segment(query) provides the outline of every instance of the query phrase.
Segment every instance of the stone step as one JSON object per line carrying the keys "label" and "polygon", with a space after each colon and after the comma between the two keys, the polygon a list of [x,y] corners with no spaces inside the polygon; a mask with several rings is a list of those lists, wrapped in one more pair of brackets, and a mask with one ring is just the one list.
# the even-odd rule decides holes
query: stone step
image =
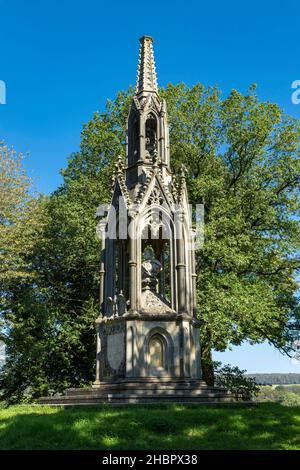
{"label": "stone step", "polygon": [[74,405],[79,404],[116,403],[120,402],[129,403],[142,403],[146,402],[156,403],[168,401],[174,402],[191,401],[201,402],[206,401],[210,402],[211,401],[234,401],[233,397],[228,393],[207,392],[198,393],[195,391],[182,391],[182,393],[178,393],[178,391],[170,393],[163,392],[158,394],[154,394],[150,391],[147,393],[129,393],[131,392],[93,394],[89,393],[83,394],[79,394],[76,396],[60,396],[46,397],[39,400],[40,404],[52,404],[50,405],[58,404],[65,405],[72,404]]}
{"label": "stone step", "polygon": [[144,377],[140,377],[134,378],[135,377],[122,378],[115,380],[105,379],[101,380],[101,384],[110,384],[108,385],[127,383],[160,383],[158,384],[167,383],[195,383],[205,385],[207,384],[203,380],[199,379],[176,377],[171,376],[157,377]]}
{"label": "stone step", "polygon": [[135,395],[123,396],[121,393],[118,397],[117,395],[102,397],[95,397],[93,398],[89,396],[76,398],[72,397],[50,397],[40,400],[40,404],[55,406],[59,405],[64,406],[93,405],[98,405],[103,403],[116,404],[148,404],[171,403],[217,403],[232,402],[234,401],[233,397],[229,395],[225,396],[220,395],[220,396],[213,395],[207,396],[194,396],[187,395],[179,397],[177,395],[165,396],[159,397],[159,401],[156,397],[150,396],[148,397]]}
{"label": "stone step", "polygon": [[231,394],[225,388],[207,386],[203,381],[190,379],[178,379],[171,377],[161,380],[160,378],[130,379],[124,379],[117,382],[107,381],[103,381],[100,385],[87,388],[71,388],[67,390],[64,395],[59,395],[51,397],[44,397],[39,400],[40,404],[82,405],[94,405],[104,403],[110,403],[114,404],[121,403],[146,403],[175,402],[179,403],[184,402],[193,402],[197,403],[208,402],[230,402],[235,401]]}
{"label": "stone step", "polygon": [[176,389],[162,389],[154,390],[140,389],[130,390],[124,389],[126,390],[112,390],[108,391],[100,390],[90,390],[78,392],[68,393],[65,396],[69,398],[90,397],[95,398],[100,397],[104,397],[110,395],[114,396],[125,395],[127,396],[131,394],[141,396],[152,396],[156,397],[176,395],[181,396],[187,395],[192,396],[221,396],[229,394],[223,390],[203,389],[192,389],[194,390],[184,389],[180,390]]}
{"label": "stone step", "polygon": [[69,389],[65,392],[67,396],[75,396],[79,395],[83,393],[89,393],[95,395],[106,393],[111,393],[116,392],[127,391],[142,392],[159,393],[164,391],[169,392],[196,391],[203,392],[211,391],[213,392],[226,393],[226,389],[219,387],[210,387],[202,385],[190,384],[154,384],[133,384],[129,383],[127,384],[115,384],[114,386],[110,385],[102,385],[102,383],[100,387],[89,388]]}
{"label": "stone step", "polygon": [[[171,387],[176,388],[174,387],[183,388],[194,388],[209,387],[206,385],[195,383],[176,383],[172,382],[168,383],[148,383],[150,384],[144,383],[125,383],[115,384],[103,383],[99,386],[95,385],[91,387],[82,387],[80,388],[106,389],[108,388],[113,389],[129,387],[134,388],[154,388],[152,389],[158,388]],[[78,388],[71,388],[67,390],[78,390]]]}

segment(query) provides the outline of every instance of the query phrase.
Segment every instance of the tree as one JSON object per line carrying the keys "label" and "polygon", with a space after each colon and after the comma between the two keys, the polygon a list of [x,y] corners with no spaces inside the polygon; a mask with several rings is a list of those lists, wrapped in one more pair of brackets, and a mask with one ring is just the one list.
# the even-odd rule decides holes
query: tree
{"label": "tree", "polygon": [[236,366],[232,366],[228,364],[223,366],[221,362],[214,362],[215,385],[226,388],[235,398],[237,400],[249,401],[254,398],[258,395],[260,389],[256,382],[255,378],[251,377],[245,375],[246,370],[241,370]]}
{"label": "tree", "polygon": [[[0,300],[0,341],[3,351],[4,346],[8,363],[4,366],[1,362],[1,369],[11,365],[11,371],[17,366],[18,357],[26,357],[32,346],[30,342],[30,337],[26,337],[25,319],[22,315],[29,295],[19,297],[15,294],[21,291],[24,285],[34,286],[37,274],[33,264],[32,253],[37,239],[41,240],[44,225],[42,206],[42,199],[34,194],[32,181],[26,172],[23,163],[23,155],[15,152],[13,148],[9,148],[4,142],[0,142]],[[13,350],[17,352],[10,357],[12,339],[18,337],[18,331],[22,337],[28,341],[30,346],[26,352],[18,349],[18,343],[14,343]],[[19,387],[7,388],[11,391]],[[27,367],[26,359],[23,365]]]}
{"label": "tree", "polygon": [[37,201],[30,192],[32,189],[32,182],[26,173],[22,163],[23,159],[22,154],[18,154],[13,150],[0,141],[0,251],[0,288],[3,289],[3,285],[14,280],[29,274],[28,264],[26,262],[26,254],[29,253],[32,247],[35,233],[40,227],[40,222],[37,216],[38,208]]}
{"label": "tree", "polygon": [[[299,192],[300,172],[299,153],[300,131],[299,122],[285,115],[278,106],[267,102],[260,102],[253,87],[244,95],[234,90],[227,98],[222,99],[218,90],[197,85],[191,88],[183,84],[171,85],[159,91],[167,100],[170,125],[171,163],[176,173],[183,162],[188,171],[188,186],[191,204],[205,203],[205,244],[197,254],[198,315],[205,321],[201,334],[204,379],[209,383],[214,382],[211,349],[223,350],[231,344],[237,345],[246,340],[257,343],[267,340],[287,354],[299,326],[299,307],[296,277],[299,266]],[[34,364],[38,364],[39,375],[45,389],[59,389],[92,381],[95,350],[94,320],[98,311],[99,243],[95,234],[95,212],[99,202],[109,201],[111,181],[115,161],[119,154],[124,155],[125,123],[132,95],[131,91],[118,93],[116,100],[108,102],[107,109],[101,114],[97,113],[83,128],[80,151],[70,157],[67,167],[62,173],[65,182],[45,203],[46,222],[41,243],[37,242],[29,260],[36,272],[35,288],[26,286],[25,292],[34,291],[34,311],[39,311],[41,304],[48,333],[39,338],[41,349],[29,363],[24,377],[33,376]],[[21,312],[17,315],[33,318],[20,299]],[[44,355],[47,359],[47,369],[43,371],[38,359]],[[39,331],[35,320],[30,328],[34,339]],[[21,355],[25,361],[27,355],[25,346]]]}
{"label": "tree", "polygon": [[9,291],[10,285],[19,283],[24,278],[33,278],[34,274],[28,256],[31,252],[36,237],[40,232],[42,224],[40,209],[37,198],[33,194],[32,182],[25,170],[23,166],[23,155],[15,152],[13,148],[9,148],[3,141],[0,141],[0,297],[1,301],[0,320],[0,340],[5,338],[3,314],[6,308],[10,304]]}
{"label": "tree", "polygon": [[182,84],[178,87],[168,87],[167,94],[171,94],[170,112],[172,153],[174,162],[187,162],[190,178],[189,184],[191,199],[194,203],[203,201],[205,205],[205,241],[203,249],[198,252],[198,294],[200,315],[206,320],[202,333],[204,377],[208,383],[213,383],[213,371],[211,357],[212,348],[222,351],[231,344],[239,345],[246,339],[254,343],[267,340],[288,354],[293,337],[299,328],[299,306],[296,294],[297,284],[295,277],[299,267],[299,197],[300,169],[299,151],[300,133],[299,121],[285,116],[278,106],[267,102],[259,102],[253,86],[245,96],[233,90],[227,99],[221,101],[217,89],[205,90],[200,84],[189,90]]}

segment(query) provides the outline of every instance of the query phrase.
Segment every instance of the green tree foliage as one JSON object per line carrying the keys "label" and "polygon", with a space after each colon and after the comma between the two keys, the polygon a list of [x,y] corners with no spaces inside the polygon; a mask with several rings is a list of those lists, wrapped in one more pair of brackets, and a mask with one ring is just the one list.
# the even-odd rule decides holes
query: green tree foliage
{"label": "green tree foliage", "polygon": [[10,314],[11,300],[9,294],[9,289],[11,285],[17,286],[25,278],[33,282],[35,274],[30,257],[37,237],[41,235],[43,223],[41,208],[33,192],[32,181],[25,171],[23,163],[23,154],[17,154],[13,148],[9,148],[3,141],[0,141],[0,341],[6,339],[5,330],[6,323],[3,314],[6,308]]}
{"label": "green tree foliage", "polygon": [[234,90],[223,102],[215,89],[205,90],[200,84],[190,90],[183,86],[167,88],[172,97],[170,106],[172,155],[174,162],[185,162],[189,171],[190,198],[193,203],[205,202],[205,244],[198,254],[198,289],[199,311],[205,323],[202,333],[204,371],[208,382],[213,382],[210,352],[212,348],[223,350],[230,344],[240,345],[245,338],[255,343],[266,339],[281,349],[288,350],[287,345],[298,328],[298,304],[295,294],[297,287],[295,275],[299,267],[299,199],[300,165],[299,153],[300,131],[299,122],[284,115],[277,105],[259,101],[253,86],[245,96]]}
{"label": "green tree foliage", "polygon": [[[299,309],[296,276],[299,266],[299,247],[300,239],[299,206],[300,161],[299,156],[300,130],[299,122],[285,115],[277,105],[259,101],[253,86],[245,95],[234,90],[223,100],[217,88],[205,88],[199,84],[191,88],[183,84],[175,85],[170,84],[159,92],[167,101],[170,126],[171,161],[175,174],[182,163],[187,168],[190,203],[205,203],[205,244],[197,254],[198,312],[205,321],[201,334],[204,377],[208,383],[214,382],[211,349],[223,350],[231,344],[238,345],[247,340],[256,344],[266,340],[287,353],[299,326]],[[26,383],[36,395],[51,390],[60,390],[67,386],[83,384],[92,380],[95,351],[94,322],[98,308],[99,242],[95,234],[95,212],[99,203],[110,201],[112,175],[116,158],[125,155],[125,123],[132,95],[130,91],[118,93],[116,100],[108,102],[105,112],[96,114],[83,128],[80,151],[70,156],[66,169],[62,171],[64,182],[43,204],[45,223],[42,236],[38,237],[28,261],[35,271],[35,284],[26,281],[11,287],[9,311],[13,316],[9,337],[9,358],[0,386],[9,394],[24,394]]]}
{"label": "green tree foliage", "polygon": [[29,274],[29,267],[26,261],[26,254],[31,253],[36,233],[40,227],[40,221],[38,215],[39,209],[36,198],[31,194],[32,190],[32,182],[29,176],[27,175],[23,165],[23,154],[17,154],[13,148],[9,148],[3,141],[0,141],[0,292],[3,296],[5,289],[4,287],[7,283]]}
{"label": "green tree foliage", "polygon": [[255,397],[259,392],[259,387],[256,382],[254,378],[248,377],[245,374],[246,370],[240,370],[238,367],[229,365],[228,364],[223,366],[220,362],[214,362],[215,385],[223,387],[230,391],[237,401],[238,400],[249,401]]}
{"label": "green tree foliage", "polygon": [[[13,148],[9,148],[4,142],[0,142],[0,341],[4,351],[4,345],[7,355],[7,361],[6,368],[10,370],[9,379],[6,385],[9,394],[19,394],[19,382],[11,384],[11,377],[17,369],[19,360],[23,360],[23,366],[28,369],[29,358],[33,353],[32,346],[38,332],[37,325],[34,318],[28,315],[32,313],[28,308],[29,295],[19,297],[18,293],[24,285],[34,286],[38,279],[38,273],[34,265],[32,254],[37,240],[41,240],[44,227],[43,200],[35,196],[31,179],[26,172],[23,163],[23,155],[15,152]],[[21,337],[25,348],[19,348],[18,338]],[[39,305],[39,316],[42,312],[42,305]],[[3,364],[1,360],[1,369]]]}
{"label": "green tree foliage", "polygon": [[268,402],[273,401],[278,402],[285,406],[295,407],[296,406],[300,406],[300,387],[296,388],[296,387],[292,390],[287,386],[280,386],[274,387],[267,385],[260,387],[259,392],[257,396],[257,401],[264,402]]}

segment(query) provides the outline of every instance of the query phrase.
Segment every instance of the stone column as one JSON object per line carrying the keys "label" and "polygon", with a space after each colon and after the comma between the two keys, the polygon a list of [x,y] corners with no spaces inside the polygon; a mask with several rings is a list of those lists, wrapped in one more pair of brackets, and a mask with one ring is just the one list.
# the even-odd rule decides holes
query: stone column
{"label": "stone column", "polygon": [[183,370],[184,377],[190,377],[191,370],[190,365],[191,356],[190,353],[191,348],[190,341],[190,327],[189,322],[182,322],[183,336],[183,354],[184,358],[183,365],[184,365]]}
{"label": "stone column", "polygon": [[184,342],[184,333],[183,322],[180,322],[179,327],[179,363],[180,377],[184,377],[185,375],[185,370],[184,363],[185,359]]}
{"label": "stone column", "polygon": [[100,386],[100,361],[101,349],[100,330],[99,332],[100,324],[100,319],[97,319],[96,324],[97,339],[96,354],[96,379],[93,385],[93,386],[97,387]]}
{"label": "stone column", "polygon": [[106,222],[102,222],[104,223],[100,223],[101,245],[100,265],[99,278],[100,276],[99,297],[99,301],[100,313],[104,314],[103,301],[104,303],[104,287],[105,265],[105,236]]}
{"label": "stone column", "polygon": [[194,325],[193,330],[194,337],[195,353],[196,364],[195,365],[195,370],[196,378],[198,379],[202,379],[201,358],[200,335],[200,330],[201,322],[197,321]]}
{"label": "stone column", "polygon": [[176,236],[177,236],[176,242],[177,252],[177,263],[176,267],[177,273],[177,286],[178,308],[178,312],[185,312],[187,308],[186,303],[186,267],[184,254],[184,239],[183,218],[184,216],[182,212],[177,214],[177,232]]}
{"label": "stone column", "polygon": [[129,214],[131,218],[130,225],[130,229],[128,234],[129,238],[129,282],[130,284],[129,289],[130,311],[136,311],[137,307],[137,270],[136,247],[136,232],[135,234],[136,228],[134,218],[134,214]]}
{"label": "stone column", "polygon": [[159,260],[162,268],[160,274],[159,273],[160,279],[160,292],[159,292],[164,298],[165,296],[165,258],[164,256],[165,244],[162,244],[162,246]]}
{"label": "stone column", "polygon": [[145,120],[143,115],[141,115],[139,121],[139,161],[143,161],[145,158],[145,126],[146,120]]}
{"label": "stone column", "polygon": [[191,235],[192,237],[192,249],[191,253],[192,269],[192,297],[193,315],[196,319],[197,315],[197,298],[196,294],[197,288],[196,282],[197,278],[196,269],[195,248],[195,238],[196,234],[193,230]]}
{"label": "stone column", "polygon": [[128,321],[130,322],[126,322],[126,377],[134,377],[134,373],[135,353],[135,326],[134,322]]}
{"label": "stone column", "polygon": [[165,154],[165,146],[164,127],[164,121],[165,117],[163,111],[160,116],[159,120],[157,124],[157,129],[158,155],[161,161],[165,164],[166,159]]}

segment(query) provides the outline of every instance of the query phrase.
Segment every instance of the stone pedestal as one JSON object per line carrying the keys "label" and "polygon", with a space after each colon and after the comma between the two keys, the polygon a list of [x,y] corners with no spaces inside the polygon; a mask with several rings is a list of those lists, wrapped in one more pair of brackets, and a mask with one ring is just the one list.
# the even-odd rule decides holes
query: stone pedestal
{"label": "stone pedestal", "polygon": [[201,379],[200,352],[199,334],[200,322],[191,317],[170,312],[166,314],[148,314],[138,313],[134,314],[130,312],[121,317],[105,317],[97,322],[98,341],[97,362],[97,369],[100,375],[96,378],[95,387],[104,380],[115,380],[129,378],[161,377]]}
{"label": "stone pedestal", "polygon": [[40,403],[54,406],[97,405],[102,403],[123,404],[187,403],[212,404],[222,402],[235,402],[234,398],[226,389],[219,387],[209,387],[201,379],[199,331],[200,322],[187,315],[179,315],[174,313],[151,315],[143,313],[128,313],[120,317],[106,317],[97,321],[98,346],[97,357],[97,377],[92,387],[72,389],[66,390],[65,394],[40,399]]}

